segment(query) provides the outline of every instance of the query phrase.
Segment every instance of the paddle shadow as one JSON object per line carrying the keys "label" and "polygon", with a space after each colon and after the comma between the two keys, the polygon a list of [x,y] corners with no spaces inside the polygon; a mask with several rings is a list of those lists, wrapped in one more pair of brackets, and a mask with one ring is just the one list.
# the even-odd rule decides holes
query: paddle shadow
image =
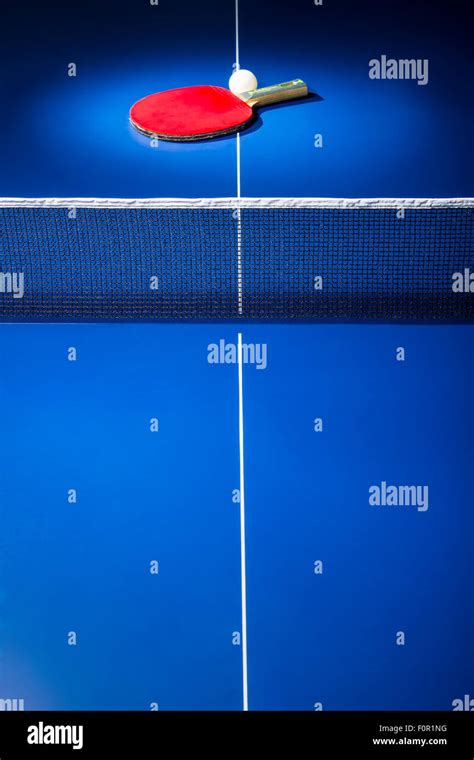
{"label": "paddle shadow", "polygon": [[[251,124],[240,133],[243,138],[248,134],[258,131],[263,126],[264,122],[262,115],[265,116],[266,113],[283,108],[290,108],[292,109],[304,106],[311,102],[313,103],[325,101],[323,97],[316,93],[310,92],[306,97],[291,101],[286,101],[268,106],[265,106],[261,115],[257,112]],[[227,137],[218,139],[229,139]]]}

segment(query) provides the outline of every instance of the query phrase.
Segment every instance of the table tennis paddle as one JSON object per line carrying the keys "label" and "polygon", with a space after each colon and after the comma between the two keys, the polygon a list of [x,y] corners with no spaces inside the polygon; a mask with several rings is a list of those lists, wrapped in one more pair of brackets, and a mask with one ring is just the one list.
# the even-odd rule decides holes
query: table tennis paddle
{"label": "table tennis paddle", "polygon": [[307,84],[298,79],[269,87],[261,88],[236,95],[224,88],[215,86],[194,86],[169,90],[150,95],[136,102],[130,110],[130,120],[133,126],[145,135],[169,141],[197,141],[231,134],[242,130],[250,124],[254,116],[254,108],[278,103],[288,100],[304,97],[308,94]]}

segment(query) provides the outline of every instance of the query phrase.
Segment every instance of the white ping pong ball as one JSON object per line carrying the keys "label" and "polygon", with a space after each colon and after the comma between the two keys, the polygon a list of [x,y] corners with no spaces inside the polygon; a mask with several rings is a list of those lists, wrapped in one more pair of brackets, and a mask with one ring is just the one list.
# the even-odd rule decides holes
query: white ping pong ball
{"label": "white ping pong ball", "polygon": [[258,85],[257,79],[251,71],[244,69],[239,69],[233,73],[229,80],[229,88],[232,93],[236,95],[252,90],[257,89]]}

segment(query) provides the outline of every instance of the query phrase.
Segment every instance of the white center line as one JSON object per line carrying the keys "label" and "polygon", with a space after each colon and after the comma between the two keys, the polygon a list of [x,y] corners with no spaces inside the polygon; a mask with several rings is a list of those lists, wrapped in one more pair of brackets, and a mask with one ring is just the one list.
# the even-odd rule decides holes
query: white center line
{"label": "white center line", "polygon": [[[242,657],[242,679],[243,695],[242,707],[243,711],[248,711],[248,674],[247,651],[247,605],[246,582],[246,548],[245,525],[245,490],[244,467],[244,424],[243,389],[242,334],[238,333],[238,386],[239,408],[239,459],[240,471],[239,475],[240,505],[240,539],[241,561],[241,603],[242,625],[241,637]],[[238,313],[242,316],[243,310],[242,257],[241,210],[240,206],[241,196],[241,150],[240,135],[238,132],[236,137],[237,187],[237,218],[237,275],[238,297]],[[239,0],[235,0],[235,33],[236,37],[235,70],[240,69],[239,38]]]}
{"label": "white center line", "polygon": [[243,312],[243,293],[242,270],[242,238],[241,215],[240,201],[241,199],[241,173],[240,150],[240,134],[237,134],[236,144],[237,172],[237,207],[236,211],[237,231],[237,279],[238,301],[238,312],[241,316]]}
{"label": "white center line", "polygon": [[245,528],[245,490],[244,467],[244,419],[243,396],[243,372],[242,349],[242,334],[238,333],[238,376],[239,398],[239,447],[240,469],[240,535],[241,557],[241,594],[242,616],[242,628],[241,635],[242,657],[243,697],[243,711],[248,711],[248,675],[247,652],[247,606],[246,583],[246,551]]}
{"label": "white center line", "polygon": [[237,71],[240,67],[240,63],[239,42],[239,0],[235,0],[235,21],[236,43],[235,62]]}

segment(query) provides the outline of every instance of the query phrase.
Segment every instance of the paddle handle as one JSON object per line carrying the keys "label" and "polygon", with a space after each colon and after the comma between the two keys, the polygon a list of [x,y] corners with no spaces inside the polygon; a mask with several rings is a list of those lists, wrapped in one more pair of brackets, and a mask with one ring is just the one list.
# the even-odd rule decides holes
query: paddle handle
{"label": "paddle handle", "polygon": [[308,86],[300,79],[296,79],[288,82],[282,83],[272,86],[249,91],[240,94],[239,97],[247,103],[250,107],[259,106],[265,106],[302,97],[308,96]]}

